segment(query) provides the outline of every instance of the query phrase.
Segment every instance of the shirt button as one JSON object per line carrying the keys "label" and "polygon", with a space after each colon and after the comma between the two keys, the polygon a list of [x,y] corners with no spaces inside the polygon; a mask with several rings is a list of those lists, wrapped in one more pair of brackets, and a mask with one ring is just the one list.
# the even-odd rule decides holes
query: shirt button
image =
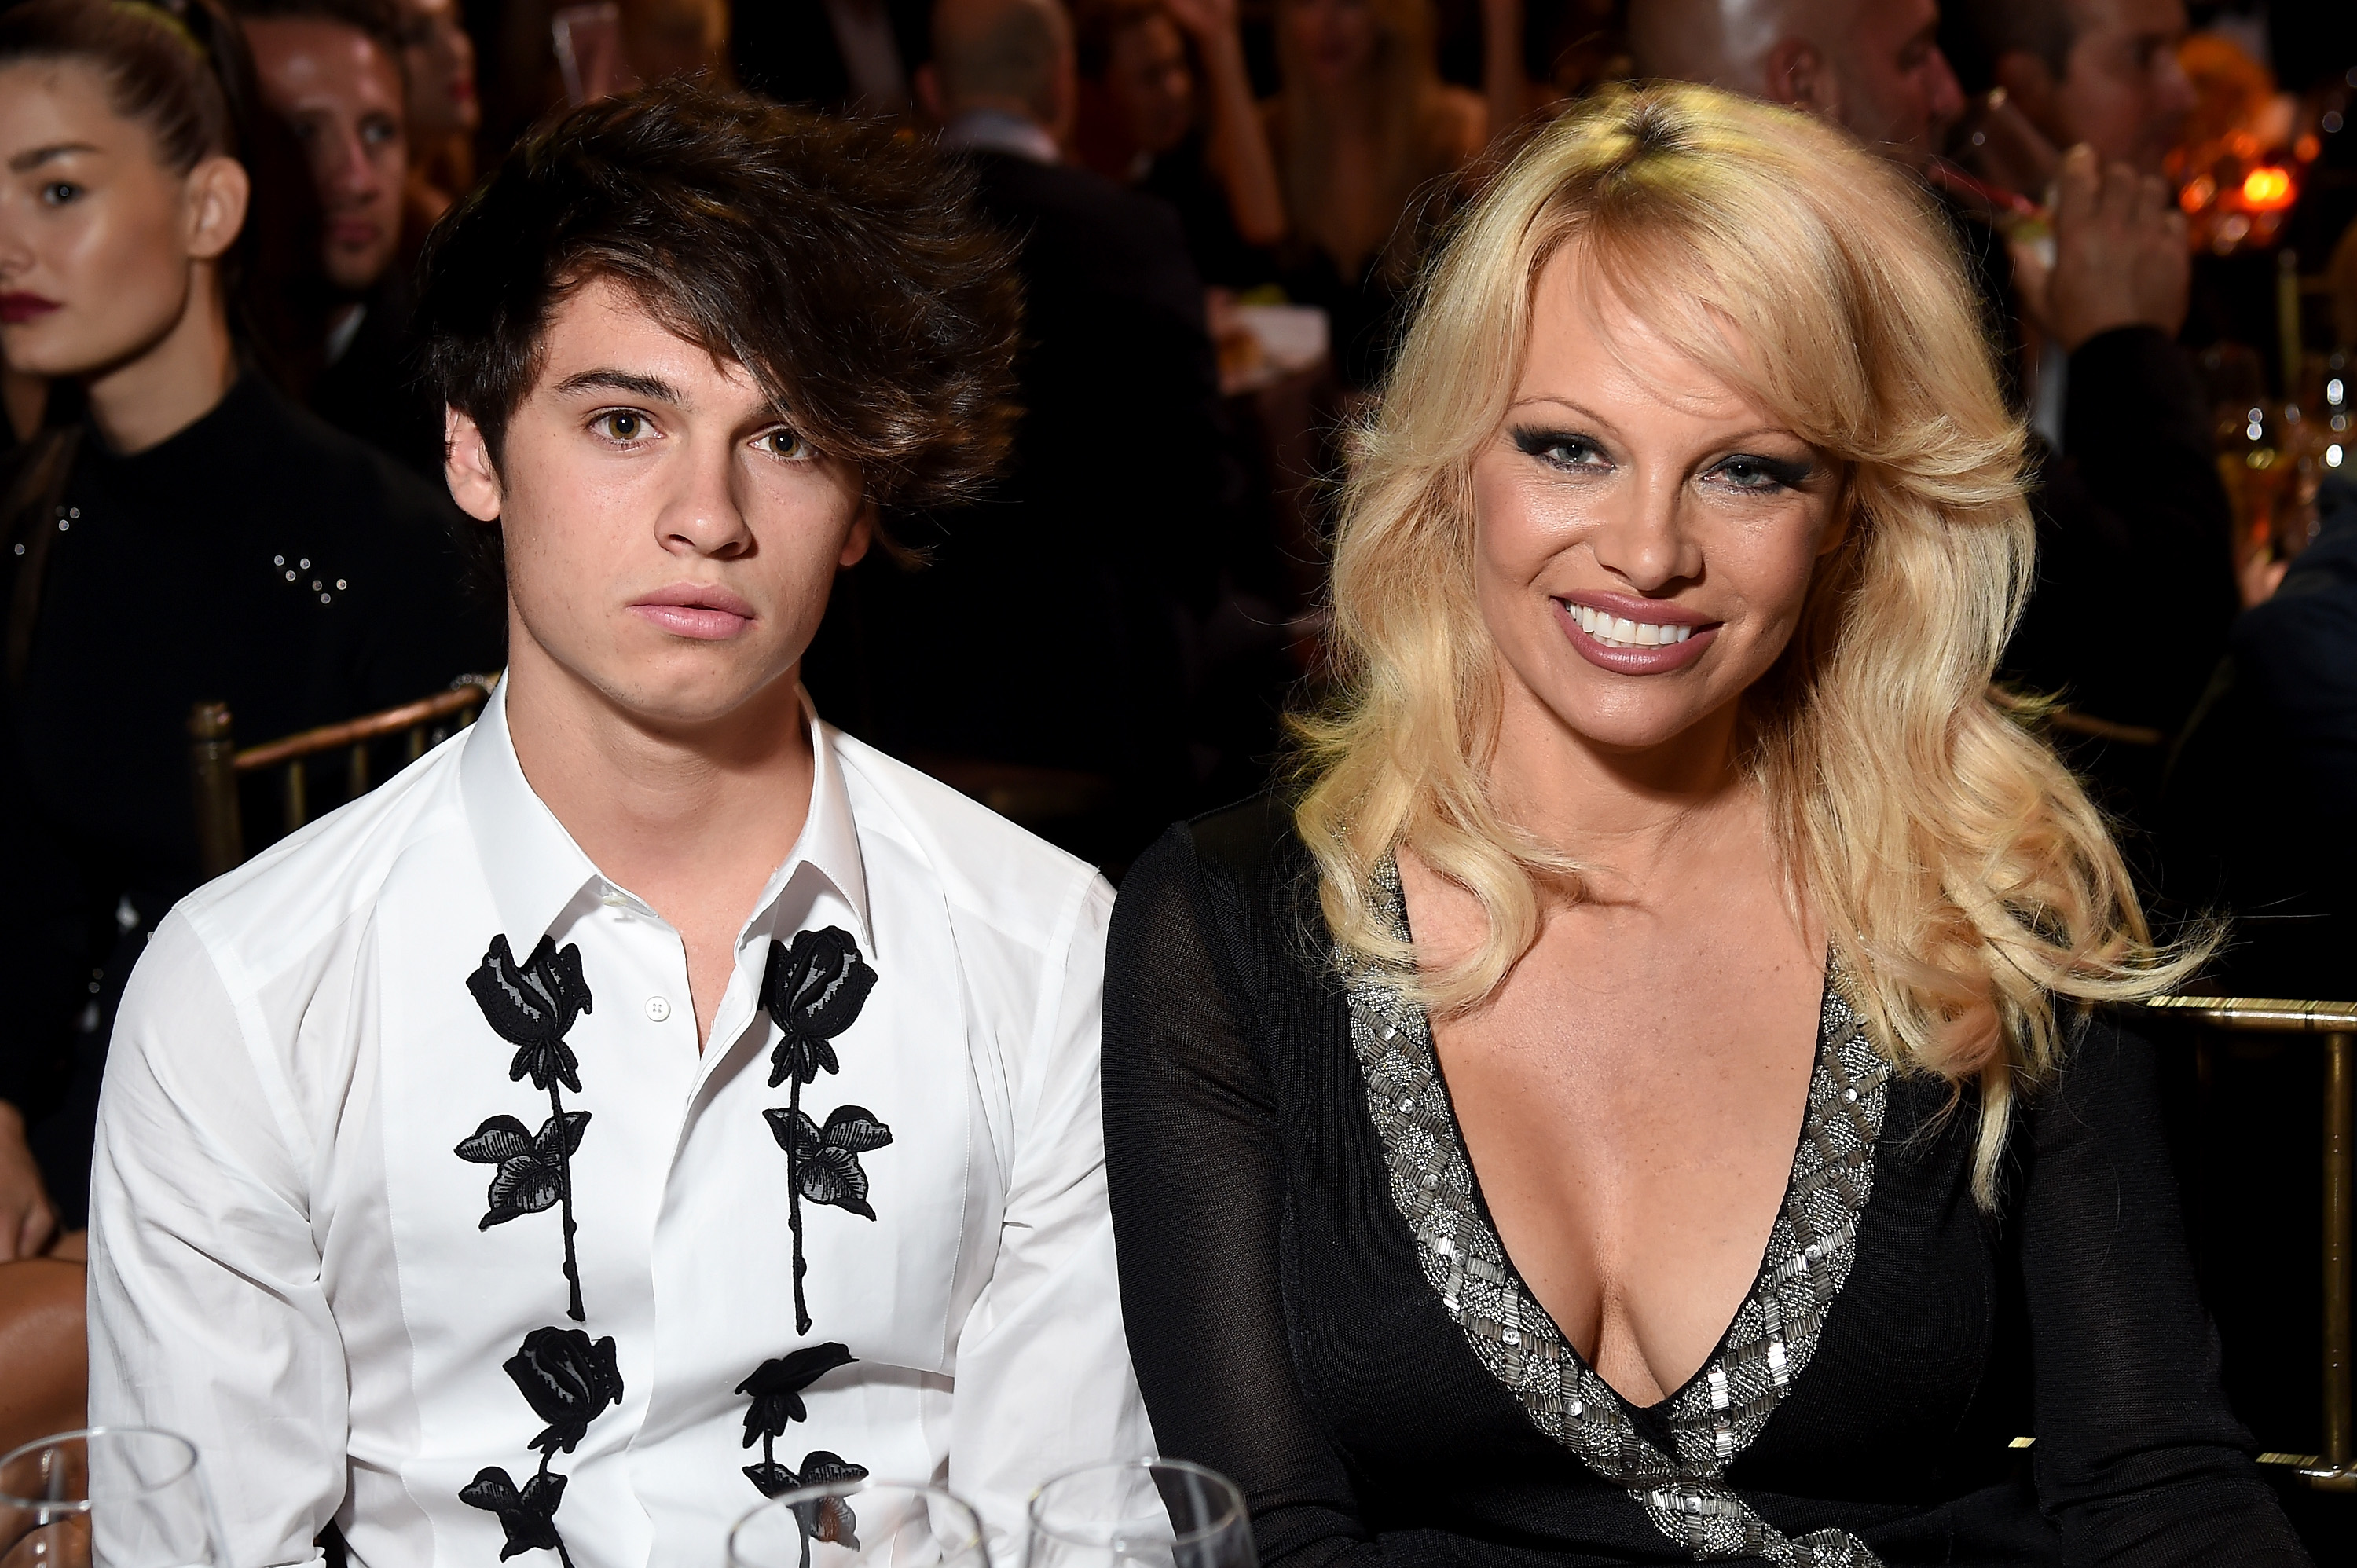
{"label": "shirt button", "polygon": [[646,1016],[651,1021],[659,1024],[667,1020],[671,1013],[671,1004],[666,998],[660,995],[648,997],[645,1006]]}

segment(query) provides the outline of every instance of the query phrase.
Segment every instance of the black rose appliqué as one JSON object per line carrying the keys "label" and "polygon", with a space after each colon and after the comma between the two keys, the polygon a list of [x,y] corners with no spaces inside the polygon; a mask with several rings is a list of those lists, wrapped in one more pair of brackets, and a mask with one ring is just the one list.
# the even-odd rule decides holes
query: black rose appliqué
{"label": "black rose appliqu\u00e9", "polygon": [[[565,1110],[562,1091],[581,1092],[578,1058],[565,1036],[579,1017],[594,1008],[577,945],[559,949],[544,935],[527,962],[518,965],[505,935],[496,935],[467,985],[490,1028],[516,1049],[507,1072],[511,1082],[530,1077],[534,1089],[548,1095],[550,1114],[536,1133],[513,1115],[491,1115],[454,1149],[461,1160],[495,1166],[479,1230],[561,1205],[568,1315],[576,1323],[587,1320],[576,1256],[571,1165],[592,1119],[588,1112]],[[530,1331],[502,1368],[545,1426],[530,1444],[541,1455],[538,1468],[520,1487],[502,1466],[482,1468],[458,1494],[461,1502],[496,1514],[504,1532],[501,1561],[534,1550],[554,1550],[565,1568],[573,1566],[555,1519],[568,1479],[550,1468],[554,1455],[573,1452],[597,1414],[624,1397],[615,1339],[574,1327],[545,1326]]]}
{"label": "black rose appliqu\u00e9", "polygon": [[[864,1478],[869,1470],[824,1449],[808,1453],[799,1471],[776,1461],[774,1444],[790,1424],[808,1418],[802,1391],[826,1372],[856,1360],[844,1344],[832,1342],[807,1347],[765,1362],[735,1390],[751,1398],[745,1417],[744,1446],[761,1444],[761,1462],[742,1467],[747,1477],[764,1497],[774,1498],[797,1488]],[[793,1505],[802,1545],[802,1563],[807,1568],[813,1539],[856,1548],[856,1518],[847,1501],[827,1498],[822,1502]]]}
{"label": "black rose appliqu\u00e9", "polygon": [[[528,1205],[514,1201],[518,1195],[535,1196],[545,1189],[544,1174],[554,1178],[554,1198],[563,1208],[564,1271],[570,1291],[568,1314],[576,1323],[585,1320],[577,1265],[570,1173],[570,1159],[587,1130],[587,1115],[580,1112],[577,1125],[565,1116],[559,1087],[581,1092],[577,1058],[564,1037],[579,1015],[594,1011],[577,945],[557,950],[552,939],[544,935],[528,962],[519,967],[504,935],[495,935],[481,963],[466,982],[491,1029],[517,1047],[508,1073],[512,1081],[530,1075],[535,1088],[550,1095],[551,1120],[531,1150],[513,1149],[505,1139],[508,1130],[522,1131],[512,1117],[492,1117],[457,1148],[461,1158],[499,1165],[483,1228],[550,1206],[547,1197]],[[509,1202],[502,1204],[502,1184],[507,1184]]]}
{"label": "black rose appliqu\u00e9", "polygon": [[802,1200],[832,1206],[872,1220],[876,1213],[867,1200],[868,1179],[858,1155],[891,1143],[890,1128],[864,1107],[840,1106],[822,1127],[801,1109],[802,1090],[821,1075],[840,1070],[834,1041],[856,1020],[877,980],[849,932],[831,927],[798,932],[790,945],[772,940],[761,989],[763,1004],[779,1029],[780,1040],[772,1053],[770,1085],[790,1084],[790,1104],[764,1112],[775,1138],[787,1155],[791,1264],[797,1331],[805,1334],[813,1326],[804,1294]]}

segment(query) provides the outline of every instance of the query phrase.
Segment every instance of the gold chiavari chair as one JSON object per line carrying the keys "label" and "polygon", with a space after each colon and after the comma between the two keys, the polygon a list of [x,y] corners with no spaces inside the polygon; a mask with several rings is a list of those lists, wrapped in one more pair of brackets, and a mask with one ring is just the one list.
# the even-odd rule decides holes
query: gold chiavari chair
{"label": "gold chiavari chair", "polygon": [[316,758],[344,753],[344,798],[354,799],[371,788],[371,744],[391,736],[405,736],[405,761],[415,761],[427,748],[474,720],[498,677],[468,676],[447,691],[373,714],[239,750],[234,742],[232,716],[225,702],[199,702],[188,718],[197,823],[202,868],[208,878],[232,869],[245,859],[240,783],[245,775],[272,770],[279,772],[284,829],[290,833],[310,819],[309,764]]}
{"label": "gold chiavari chair", "polygon": [[2151,999],[2146,1005],[2171,1020],[2189,1026],[2194,1050],[2201,1054],[2200,1080],[2212,1082],[2210,1053],[2236,1043],[2316,1048],[2321,1103],[2321,1454],[2267,1453],[2261,1462],[2288,1469],[2304,1486],[2326,1493],[2357,1493],[2357,1408],[2352,1408],[2352,1235],[2353,1198],[2357,1198],[2357,1003],[2169,995]]}

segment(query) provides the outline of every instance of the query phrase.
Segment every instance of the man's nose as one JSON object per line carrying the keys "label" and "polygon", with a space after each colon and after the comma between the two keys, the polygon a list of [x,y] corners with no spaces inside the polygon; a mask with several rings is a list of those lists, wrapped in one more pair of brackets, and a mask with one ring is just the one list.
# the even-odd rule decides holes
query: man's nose
{"label": "man's nose", "polygon": [[673,550],[726,559],[744,553],[752,540],[738,491],[733,444],[716,442],[711,449],[690,448],[680,455],[676,490],[661,515],[660,527],[665,546]]}

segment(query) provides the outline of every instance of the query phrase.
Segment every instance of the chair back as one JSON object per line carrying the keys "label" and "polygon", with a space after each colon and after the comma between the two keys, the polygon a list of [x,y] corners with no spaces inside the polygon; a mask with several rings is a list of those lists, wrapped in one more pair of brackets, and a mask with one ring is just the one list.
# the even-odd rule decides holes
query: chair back
{"label": "chair back", "polygon": [[240,780],[251,773],[278,771],[284,831],[292,832],[310,820],[307,768],[315,758],[343,752],[345,799],[355,799],[372,787],[371,746],[388,736],[404,736],[406,761],[415,761],[431,746],[474,721],[498,677],[468,675],[447,691],[358,718],[309,730],[241,750],[234,745],[232,714],[225,702],[199,702],[189,717],[196,819],[202,869],[208,878],[231,870],[244,859]]}
{"label": "chair back", "polygon": [[[2290,1047],[2305,1055],[2311,1047],[2318,1059],[2309,1069],[2289,1062],[2295,1084],[2313,1070],[2321,1103],[2320,1235],[2321,1336],[2320,1454],[2266,1454],[2262,1460],[2287,1466],[2309,1487],[2327,1492],[2357,1492],[2357,1410],[2352,1409],[2352,1200],[2357,1198],[2357,1003],[2169,995],[2150,999],[2146,1005],[2165,1017],[2190,1025],[2198,1055],[2196,1078],[2205,1090],[2218,1083],[2216,1047]],[[2253,1240],[2245,1234],[2224,1244],[2250,1248]]]}

